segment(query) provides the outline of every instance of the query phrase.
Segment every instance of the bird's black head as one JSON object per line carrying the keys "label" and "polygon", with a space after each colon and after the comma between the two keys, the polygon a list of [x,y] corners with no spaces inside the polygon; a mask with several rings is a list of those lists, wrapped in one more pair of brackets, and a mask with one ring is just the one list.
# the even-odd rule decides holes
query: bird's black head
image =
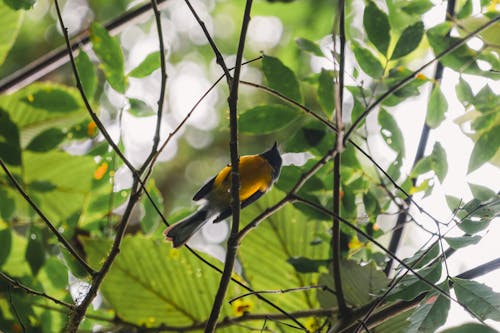
{"label": "bird's black head", "polygon": [[280,173],[281,168],[282,164],[282,159],[279,152],[276,141],[272,147],[272,148],[261,154],[262,157],[266,159],[273,168],[273,179],[277,179]]}

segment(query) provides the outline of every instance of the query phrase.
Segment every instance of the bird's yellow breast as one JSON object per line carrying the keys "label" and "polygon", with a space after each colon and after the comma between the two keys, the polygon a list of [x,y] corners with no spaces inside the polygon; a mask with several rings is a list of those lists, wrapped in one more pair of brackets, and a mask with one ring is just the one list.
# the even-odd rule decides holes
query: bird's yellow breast
{"label": "bird's yellow breast", "polygon": [[[266,192],[271,184],[272,180],[272,168],[268,162],[265,159],[258,155],[251,155],[247,156],[241,156],[239,165],[240,181],[240,201],[243,201],[251,196],[258,191]],[[231,166],[227,165],[216,177],[214,183],[214,187],[220,191],[228,193],[230,192],[231,184]]]}

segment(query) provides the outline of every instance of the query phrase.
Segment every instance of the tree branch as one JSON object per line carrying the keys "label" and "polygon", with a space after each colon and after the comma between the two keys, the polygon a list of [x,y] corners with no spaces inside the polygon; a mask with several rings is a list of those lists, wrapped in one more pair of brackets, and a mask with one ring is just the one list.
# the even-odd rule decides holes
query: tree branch
{"label": "tree branch", "polygon": [[343,149],[343,119],[342,121],[343,105],[344,73],[345,69],[345,5],[344,0],[338,1],[338,12],[335,21],[339,21],[337,27],[337,22],[334,23],[334,31],[332,35],[335,54],[336,50],[336,41],[337,33],[335,32],[338,28],[338,35],[340,40],[339,65],[338,75],[334,81],[335,109],[335,116],[337,132],[335,140],[335,149],[337,153],[334,158],[333,179],[332,238],[331,241],[332,261],[333,275],[337,301],[339,308],[339,320],[343,321],[349,318],[350,312],[345,300],[342,287],[340,263],[340,220],[336,217],[340,216],[340,188],[341,182],[340,178],[341,156]]}
{"label": "tree branch", "polygon": [[[205,332],[214,332],[233,270],[239,243],[238,237],[240,217],[240,182],[239,165],[238,142],[238,92],[241,69],[246,36],[250,19],[250,14],[252,6],[252,0],[247,0],[245,7],[242,23],[239,42],[236,57],[236,61],[233,79],[229,81],[230,95],[228,99],[230,122],[230,144],[231,166],[231,196],[232,222],[230,236],[229,236],[223,274],[222,274],[219,286],[205,330]],[[226,67],[225,70],[228,80],[231,77]],[[213,47],[216,48],[214,43]]]}
{"label": "tree branch", "polygon": [[151,3],[154,13],[159,43],[160,58],[161,72],[161,78],[160,95],[158,101],[157,117],[156,122],[155,134],[153,140],[153,145],[150,153],[144,162],[138,173],[141,175],[145,171],[149,164],[156,155],[160,139],[160,133],[162,121],[163,107],[165,99],[165,95],[167,79],[166,65],[165,54],[165,49],[161,21],[161,17],[160,12],[157,5],[158,0],[151,0]]}

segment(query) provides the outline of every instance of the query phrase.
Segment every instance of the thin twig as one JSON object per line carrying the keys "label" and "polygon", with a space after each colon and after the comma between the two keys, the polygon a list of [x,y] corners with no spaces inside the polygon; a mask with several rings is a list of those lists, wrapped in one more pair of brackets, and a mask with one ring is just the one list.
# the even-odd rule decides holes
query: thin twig
{"label": "thin twig", "polygon": [[17,181],[8,168],[4,163],[2,159],[0,159],[0,165],[13,185],[15,186],[17,190],[34,210],[51,231],[70,253],[91,276],[95,274],[95,270],[90,267],[86,262],[50,221],[26,192]]}
{"label": "thin twig", "polygon": [[334,290],[329,287],[325,285],[311,285],[313,286],[308,286],[276,290],[265,290],[249,292],[238,296],[233,298],[228,303],[232,303],[237,300],[243,298],[253,295],[264,294],[282,294],[291,292],[302,291],[306,291],[314,289],[320,289],[323,291],[327,291],[333,294],[333,295],[337,295],[336,294],[335,290]]}
{"label": "thin twig", "polygon": [[156,24],[159,43],[161,74],[160,97],[159,95],[158,104],[157,115],[155,132],[153,140],[153,145],[150,153],[139,170],[139,174],[143,173],[156,154],[160,139],[160,132],[162,123],[163,107],[165,99],[166,86],[167,82],[167,78],[165,54],[165,47],[164,43],[160,12],[157,4],[158,0],[151,0],[151,2],[154,13]]}
{"label": "thin twig", "polygon": [[[250,19],[250,14],[252,6],[252,0],[247,0],[244,11],[239,41],[236,57],[236,61],[234,73],[234,77],[231,81],[229,72],[226,67],[224,70],[228,79],[230,92],[228,99],[230,122],[230,142],[231,168],[231,194],[232,200],[231,204],[232,214],[232,221],[231,230],[229,238],[223,272],[209,318],[204,331],[210,333],[215,331],[225,295],[230,281],[233,270],[239,243],[238,237],[240,218],[240,181],[239,166],[238,143],[238,96],[239,82],[246,36]],[[218,48],[213,44],[214,51]]]}
{"label": "thin twig", "polygon": [[[189,0],[185,0],[185,2],[189,8],[191,12],[202,29],[216,57],[216,61],[218,65],[222,68],[227,80],[228,86],[231,87],[232,78],[222,55],[215,43],[213,39],[207,29],[205,23],[201,19],[195,10],[192,6]],[[239,63],[236,63],[236,67],[237,65]]]}
{"label": "thin twig", "polygon": [[33,289],[27,286],[12,278],[5,273],[4,272],[0,272],[0,277],[4,279],[11,287],[15,289],[18,288],[29,294],[40,296],[49,300],[57,304],[65,307],[69,309],[73,309],[74,305],[65,302],[51,296],[43,292],[40,292]]}

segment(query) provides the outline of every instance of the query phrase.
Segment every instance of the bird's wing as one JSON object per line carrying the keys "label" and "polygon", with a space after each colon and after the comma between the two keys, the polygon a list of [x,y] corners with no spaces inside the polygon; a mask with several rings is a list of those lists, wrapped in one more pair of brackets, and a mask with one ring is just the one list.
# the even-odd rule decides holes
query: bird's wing
{"label": "bird's wing", "polygon": [[[242,209],[254,202],[262,196],[265,192],[259,190],[243,201],[241,203],[241,207]],[[214,223],[220,222],[221,221],[227,218],[231,215],[232,211],[231,206],[223,211],[217,216],[213,222]]]}
{"label": "bird's wing", "polygon": [[198,191],[193,197],[193,201],[197,201],[205,197],[208,193],[212,191],[214,182],[216,177],[215,175],[212,179],[211,179],[204,185]]}

